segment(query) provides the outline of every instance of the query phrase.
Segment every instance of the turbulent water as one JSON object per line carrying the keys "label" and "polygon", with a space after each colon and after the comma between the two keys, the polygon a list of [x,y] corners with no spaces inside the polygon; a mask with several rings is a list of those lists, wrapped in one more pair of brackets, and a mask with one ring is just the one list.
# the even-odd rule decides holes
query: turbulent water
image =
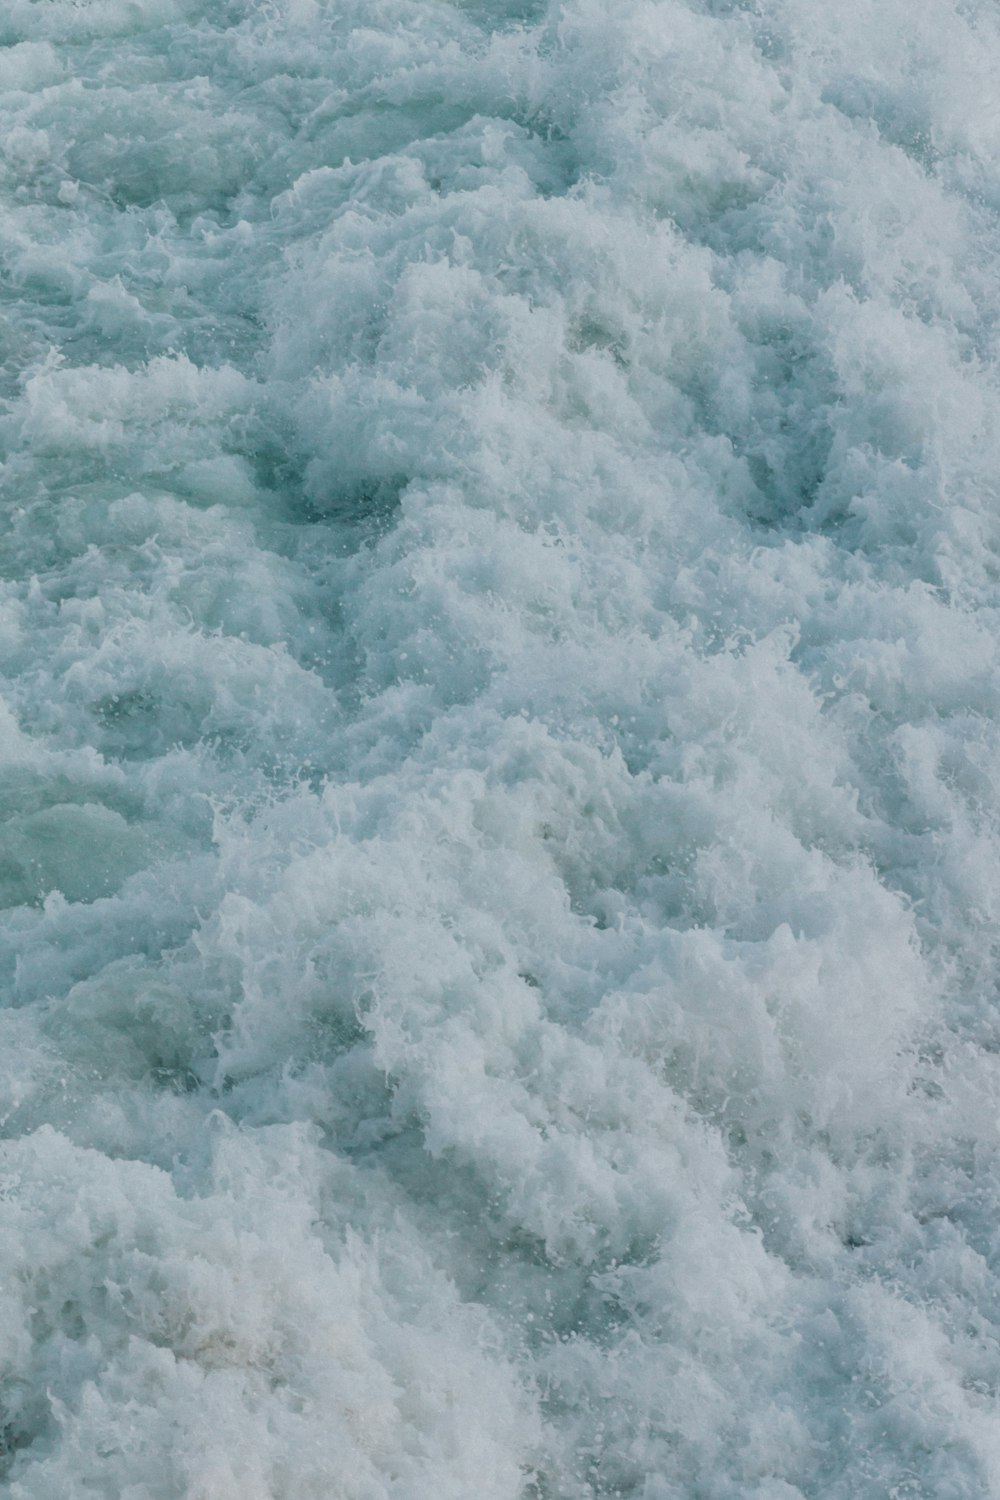
{"label": "turbulent water", "polygon": [[976,1500],[1000,1495],[1000,368],[1000,14],[988,0],[8,0],[0,16],[0,357],[3,361],[0,553],[0,1484],[16,1500]]}

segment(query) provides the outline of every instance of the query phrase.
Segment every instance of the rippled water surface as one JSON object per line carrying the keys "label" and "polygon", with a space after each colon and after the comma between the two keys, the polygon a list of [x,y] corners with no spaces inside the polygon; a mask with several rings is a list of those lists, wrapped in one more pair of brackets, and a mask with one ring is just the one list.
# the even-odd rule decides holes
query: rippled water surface
{"label": "rippled water surface", "polygon": [[1000,18],[988,0],[9,0],[0,17],[0,1118],[0,1482],[12,1500],[977,1500],[1000,1495],[1000,1020],[996,958],[1000,895]]}

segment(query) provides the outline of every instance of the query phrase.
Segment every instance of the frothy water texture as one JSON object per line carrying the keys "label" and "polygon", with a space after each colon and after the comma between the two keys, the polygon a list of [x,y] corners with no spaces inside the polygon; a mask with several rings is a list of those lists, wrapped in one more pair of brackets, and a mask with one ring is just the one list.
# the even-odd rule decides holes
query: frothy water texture
{"label": "frothy water texture", "polygon": [[8,0],[0,17],[3,517],[0,527],[0,1123],[0,1475],[10,1500],[980,1500],[1000,1495],[1000,1018],[996,958],[1000,894],[1000,14],[989,0]]}

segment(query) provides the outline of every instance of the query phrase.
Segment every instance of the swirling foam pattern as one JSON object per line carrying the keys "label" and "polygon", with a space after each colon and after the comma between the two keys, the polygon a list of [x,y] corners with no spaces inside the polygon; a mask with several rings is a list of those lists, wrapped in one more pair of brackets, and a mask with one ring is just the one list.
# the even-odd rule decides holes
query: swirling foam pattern
{"label": "swirling foam pattern", "polygon": [[1000,895],[1000,20],[989,0],[9,0],[0,16],[2,473],[0,541],[0,1124],[0,1471],[10,1500],[980,1500],[1000,1494],[1000,1018],[996,958]]}

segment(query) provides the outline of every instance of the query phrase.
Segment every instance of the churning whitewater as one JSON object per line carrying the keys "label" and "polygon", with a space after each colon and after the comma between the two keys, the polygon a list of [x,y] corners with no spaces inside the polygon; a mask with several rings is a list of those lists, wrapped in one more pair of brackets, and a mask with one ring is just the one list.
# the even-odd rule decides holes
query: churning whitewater
{"label": "churning whitewater", "polygon": [[6,0],[0,18],[0,505],[0,1483],[11,1500],[980,1500],[1000,1496],[1000,17],[992,0]]}

